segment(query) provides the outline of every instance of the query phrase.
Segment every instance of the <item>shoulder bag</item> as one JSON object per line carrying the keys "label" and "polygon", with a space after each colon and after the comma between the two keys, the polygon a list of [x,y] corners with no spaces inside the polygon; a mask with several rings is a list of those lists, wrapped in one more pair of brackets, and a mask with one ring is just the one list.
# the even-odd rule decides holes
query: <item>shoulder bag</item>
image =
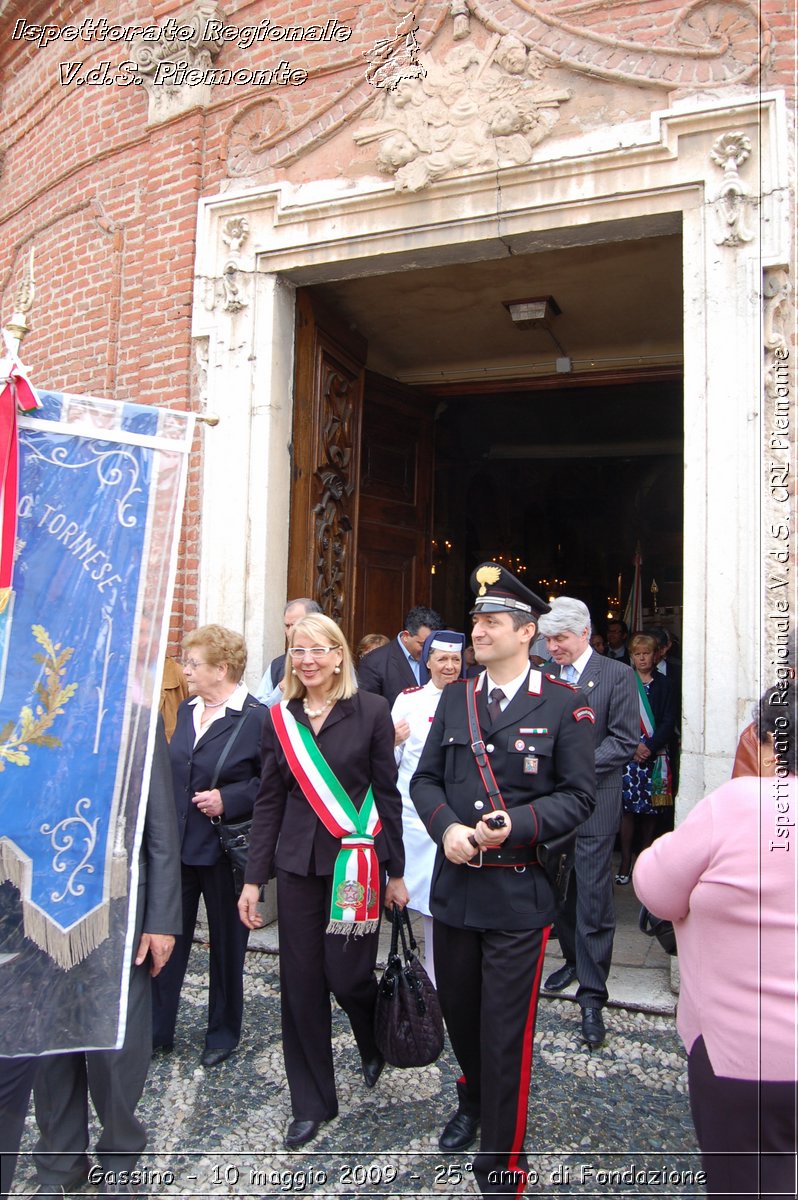
{"label": "shoulder bag", "polygon": [[[421,1067],[433,1063],[443,1050],[444,1036],[443,1020],[436,991],[416,953],[417,945],[413,936],[407,910],[393,906],[391,939],[387,965],[379,983],[375,1012],[375,1038],[378,1049],[389,1064],[401,1068]],[[403,946],[399,955],[399,939]]]}
{"label": "shoulder bag", "polygon": [[[233,822],[225,822],[222,817],[212,818],[222,850],[229,862],[232,870],[236,895],[240,895],[243,885],[253,817],[249,816]],[[213,790],[216,786],[223,767],[231,751],[247,720],[248,712],[243,711],[220,755],[208,790]]]}
{"label": "shoulder bag", "polygon": [[641,906],[639,917],[639,929],[649,937],[654,937],[669,955],[677,955],[677,946],[674,928],[672,922],[655,916],[645,906]]}

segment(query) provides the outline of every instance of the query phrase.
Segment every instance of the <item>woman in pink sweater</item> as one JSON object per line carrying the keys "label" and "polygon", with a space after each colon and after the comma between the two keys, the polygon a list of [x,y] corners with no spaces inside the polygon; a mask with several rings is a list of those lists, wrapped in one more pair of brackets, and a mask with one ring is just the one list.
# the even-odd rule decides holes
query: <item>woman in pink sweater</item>
{"label": "woman in pink sweater", "polygon": [[673,921],[677,940],[681,983],[676,1023],[688,1053],[688,1075],[692,1113],[711,1195],[796,1196],[796,1119],[798,1112],[798,1000],[796,996],[798,925],[798,781],[795,774],[798,731],[795,684],[790,682],[767,691],[760,702],[757,727],[763,747],[762,768],[769,776],[735,778],[701,800],[675,831],[660,838],[638,858],[633,883],[640,900],[656,915]]}

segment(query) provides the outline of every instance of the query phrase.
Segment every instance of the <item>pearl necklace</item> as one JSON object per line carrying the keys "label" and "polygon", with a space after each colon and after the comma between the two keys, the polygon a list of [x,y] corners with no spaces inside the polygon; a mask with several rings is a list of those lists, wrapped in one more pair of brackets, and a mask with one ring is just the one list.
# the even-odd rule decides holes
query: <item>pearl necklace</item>
{"label": "pearl necklace", "polygon": [[219,702],[212,704],[204,701],[204,709],[215,709],[224,705],[230,700],[230,695],[223,700]]}
{"label": "pearl necklace", "polygon": [[313,709],[310,707],[306,698],[302,700],[304,712],[309,718],[314,719],[322,715],[334,702],[332,698],[327,698],[319,709]]}

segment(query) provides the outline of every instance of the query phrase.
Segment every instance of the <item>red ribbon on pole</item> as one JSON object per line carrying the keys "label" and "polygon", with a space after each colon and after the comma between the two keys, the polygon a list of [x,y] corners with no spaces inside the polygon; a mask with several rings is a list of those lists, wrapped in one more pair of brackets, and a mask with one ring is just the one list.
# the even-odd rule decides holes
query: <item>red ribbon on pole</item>
{"label": "red ribbon on pole", "polygon": [[3,334],[8,354],[0,363],[0,614],[5,610],[11,595],[16,537],[18,500],[19,458],[17,411],[30,412],[41,407],[41,402],[14,349],[10,338],[4,329]]}

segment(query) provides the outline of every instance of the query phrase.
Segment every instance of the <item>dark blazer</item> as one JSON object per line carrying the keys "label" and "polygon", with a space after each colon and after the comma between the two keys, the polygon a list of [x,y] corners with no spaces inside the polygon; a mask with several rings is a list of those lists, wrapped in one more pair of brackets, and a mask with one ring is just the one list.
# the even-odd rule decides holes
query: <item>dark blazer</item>
{"label": "dark blazer", "polygon": [[590,817],[579,828],[579,835],[616,835],[621,815],[623,771],[633,756],[640,737],[639,702],[634,670],[620,661],[593,652],[579,678],[578,689],[595,713],[596,721],[594,726],[596,782],[596,806]]}
{"label": "dark blazer", "polygon": [[677,700],[672,686],[667,677],[654,670],[652,684],[649,693],[649,701],[654,721],[654,732],[650,739],[646,738],[646,743],[654,754],[666,748],[671,740],[677,718]]}
{"label": "dark blazer", "polygon": [[159,716],[139,864],[137,929],[152,934],[179,934],[182,928],[182,907],[178,827],[175,818],[172,774],[163,720]]}
{"label": "dark blazer", "polygon": [[[367,654],[361,661],[357,670],[359,685],[365,691],[385,696],[390,708],[399,694],[409,687],[420,686],[403,650],[395,637],[391,642]],[[421,685],[428,681],[429,676],[425,668],[421,667]]]}
{"label": "dark blazer", "polygon": [[272,659],[269,668],[269,673],[271,684],[273,689],[279,684],[283,677],[285,672],[286,652]]}
{"label": "dark blazer", "polygon": [[[588,817],[595,803],[594,746],[592,716],[578,690],[532,668],[527,687],[522,687],[493,726],[489,720],[484,686],[479,689],[477,709],[491,766],[513,823],[506,848],[519,862],[534,863],[536,844],[573,830]],[[476,869],[450,863],[441,850],[444,832],[453,822],[473,826],[490,805],[473,756],[467,716],[465,682],[455,682],[444,689],[417,771],[410,783],[411,798],[431,836],[439,847],[433,871],[430,906],[434,917],[453,927],[516,930],[543,927],[554,919],[554,893],[543,871],[533,865],[522,871],[492,866]],[[505,846],[490,854],[506,857]]]}
{"label": "dark blazer", "polygon": [[266,708],[248,693],[241,712],[227,709],[225,716],[213,722],[194,746],[193,699],[185,700],[179,707],[176,728],[169,747],[181,849],[181,862],[194,866],[210,866],[219,861],[222,852],[214,825],[192,803],[192,797],[196,792],[209,789],[219,760],[234,728],[246,715],[246,724],[227,757],[215,786],[220,790],[224,806],[223,821],[237,821],[251,815],[260,780],[260,738]]}
{"label": "dark blazer", "polygon": [[[402,800],[396,785],[397,771],[394,755],[394,728],[386,700],[360,690],[352,698],[337,701],[315,738],[331,769],[359,810],[370,784],[383,827],[374,842],[377,855],[390,877],[402,877],[404,869],[401,816]],[[300,875],[332,875],[341,840],[334,838],[319,821],[291,771],[275,733],[270,712],[263,723],[261,782],[255,806],[245,881],[262,885],[275,874],[275,867]],[[300,724],[311,727],[300,700],[288,701],[289,710]]]}

